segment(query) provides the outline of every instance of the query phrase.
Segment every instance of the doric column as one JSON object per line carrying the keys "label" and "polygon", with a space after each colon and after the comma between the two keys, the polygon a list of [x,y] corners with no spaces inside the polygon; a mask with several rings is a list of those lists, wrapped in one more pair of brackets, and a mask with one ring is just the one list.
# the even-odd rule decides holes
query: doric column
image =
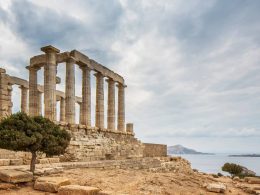
{"label": "doric column", "polygon": [[90,68],[89,68],[86,66],[81,66],[82,74],[82,101],[80,113],[80,124],[87,125],[87,126],[91,126],[91,93]]}
{"label": "doric column", "polygon": [[115,130],[115,81],[113,79],[109,78],[108,80],[107,78],[108,86],[108,100],[107,104],[108,102],[107,117],[107,129],[111,130]]}
{"label": "doric column", "polygon": [[57,48],[55,48],[52,46],[48,46],[41,48],[41,50],[46,53],[46,63],[44,66],[44,116],[49,119],[53,121],[57,120],[56,119],[56,73],[57,65],[56,58],[56,54],[60,52]]}
{"label": "doric column", "polygon": [[60,121],[65,122],[65,98],[61,97],[60,102]]}
{"label": "doric column", "polygon": [[39,67],[35,67],[27,66],[27,68],[29,71],[29,115],[32,116],[37,116],[38,114],[38,97],[37,80],[37,72],[40,68]]}
{"label": "doric column", "polygon": [[28,113],[27,106],[28,101],[27,100],[28,96],[27,98],[28,94],[28,89],[25,87],[21,85],[20,87],[21,91],[21,112]]}
{"label": "doric column", "polygon": [[75,64],[75,59],[71,57],[66,61],[66,78],[65,97],[65,114],[66,122],[73,124],[75,123]]}
{"label": "doric column", "polygon": [[11,84],[9,84],[8,87],[8,93],[7,98],[9,102],[8,109],[8,115],[11,115],[12,113],[13,102],[12,101],[12,91],[13,89]]}
{"label": "doric column", "polygon": [[38,100],[37,111],[38,111],[38,115],[41,116],[42,114],[42,92],[38,91],[38,97],[37,95]]}
{"label": "doric column", "polygon": [[117,126],[118,131],[125,131],[125,94],[124,90],[126,86],[120,83],[117,85],[118,89],[118,121],[117,125],[118,127]]}
{"label": "doric column", "polygon": [[104,128],[104,92],[103,75],[101,73],[97,73],[95,74],[96,78],[96,111],[95,126],[99,128]]}

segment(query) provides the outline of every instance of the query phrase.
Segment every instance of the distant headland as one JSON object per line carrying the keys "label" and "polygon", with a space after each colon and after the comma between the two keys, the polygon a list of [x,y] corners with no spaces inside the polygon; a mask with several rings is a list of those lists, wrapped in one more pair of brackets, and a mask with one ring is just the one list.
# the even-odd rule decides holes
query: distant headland
{"label": "distant headland", "polygon": [[167,149],[167,153],[170,154],[195,154],[210,155],[214,155],[214,153],[207,153],[199,152],[193,149],[187,148],[181,145],[176,145],[172,146],[168,146]]}

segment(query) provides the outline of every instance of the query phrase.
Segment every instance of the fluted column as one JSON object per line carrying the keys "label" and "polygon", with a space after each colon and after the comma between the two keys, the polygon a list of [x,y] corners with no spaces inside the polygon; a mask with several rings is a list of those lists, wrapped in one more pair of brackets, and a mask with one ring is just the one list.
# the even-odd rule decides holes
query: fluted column
{"label": "fluted column", "polygon": [[25,87],[21,85],[20,87],[21,91],[21,112],[28,113],[27,106],[28,102],[27,100],[28,96],[27,98],[28,94],[28,89]]}
{"label": "fluted column", "polygon": [[118,88],[118,121],[117,125],[118,125],[117,127],[118,131],[125,131],[125,91],[124,91],[126,86],[122,84],[119,83],[117,86]]}
{"label": "fluted column", "polygon": [[46,63],[44,66],[44,116],[49,119],[53,121],[57,120],[56,119],[56,71],[57,65],[56,58],[56,54],[60,51],[52,46],[47,46],[40,49],[46,53]]}
{"label": "fluted column", "polygon": [[89,68],[86,66],[81,66],[82,74],[82,100],[80,114],[80,124],[87,125],[87,126],[91,126],[91,89],[90,72],[90,68]]}
{"label": "fluted column", "polygon": [[111,130],[115,130],[115,82],[114,80],[110,78],[111,79],[107,79],[108,85],[108,100],[107,104],[108,102],[107,117],[107,129]]}
{"label": "fluted column", "polygon": [[37,110],[38,114],[37,115],[41,116],[42,114],[42,92],[38,91],[38,93],[37,100],[38,98]]}
{"label": "fluted column", "polygon": [[66,65],[66,79],[65,98],[65,114],[66,122],[73,124],[75,123],[75,64],[75,59],[71,57],[67,60]]}
{"label": "fluted column", "polygon": [[60,121],[65,122],[65,98],[61,97],[60,102]]}
{"label": "fluted column", "polygon": [[103,75],[101,73],[97,73],[95,74],[96,78],[96,111],[95,126],[99,128],[104,128],[104,92]]}
{"label": "fluted column", "polygon": [[36,67],[32,67],[28,66],[27,68],[29,71],[29,115],[32,116],[37,116],[38,114],[38,97],[37,80],[37,71],[41,68]]}
{"label": "fluted column", "polygon": [[12,101],[12,93],[13,89],[11,84],[9,84],[8,87],[8,93],[7,97],[10,103],[9,102],[8,109],[8,115],[11,115],[12,113],[13,102]]}

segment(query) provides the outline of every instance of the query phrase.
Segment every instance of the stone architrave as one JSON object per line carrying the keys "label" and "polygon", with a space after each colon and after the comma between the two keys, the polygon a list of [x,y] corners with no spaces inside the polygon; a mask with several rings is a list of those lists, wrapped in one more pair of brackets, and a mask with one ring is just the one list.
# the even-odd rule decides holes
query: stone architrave
{"label": "stone architrave", "polygon": [[27,99],[28,97],[28,88],[25,87],[21,85],[20,87],[21,91],[21,112],[28,113],[27,105],[28,103]]}
{"label": "stone architrave", "polygon": [[45,54],[46,58],[46,62],[44,66],[44,116],[49,119],[53,121],[56,121],[56,82],[57,62],[57,54],[61,51],[56,48],[52,46],[45,46],[47,47],[42,47],[41,50],[47,54]]}
{"label": "stone architrave", "polygon": [[99,72],[95,74],[96,80],[96,109],[95,126],[99,128],[104,128],[104,85],[103,78],[104,76],[100,73]]}
{"label": "stone architrave", "polygon": [[117,126],[118,131],[125,131],[125,88],[126,86],[120,83],[117,85],[118,89],[118,119],[117,117],[118,121]]}
{"label": "stone architrave", "polygon": [[115,81],[113,79],[109,78],[108,80],[107,78],[108,86],[108,101],[107,118],[107,129],[111,130],[115,130]]}
{"label": "stone architrave", "polygon": [[65,97],[65,116],[66,122],[70,123],[71,124],[75,124],[75,64],[75,59],[71,57],[67,59],[66,64],[66,78]]}
{"label": "stone architrave", "polygon": [[80,124],[87,125],[87,126],[91,126],[91,86],[90,73],[91,69],[86,66],[80,66],[80,67],[82,71],[82,100],[80,114]]}

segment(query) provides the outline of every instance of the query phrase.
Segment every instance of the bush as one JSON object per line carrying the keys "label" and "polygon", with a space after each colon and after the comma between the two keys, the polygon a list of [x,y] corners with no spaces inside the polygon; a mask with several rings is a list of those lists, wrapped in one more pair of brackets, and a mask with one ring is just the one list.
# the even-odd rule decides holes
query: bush
{"label": "bush", "polygon": [[222,171],[224,171],[230,173],[233,178],[233,176],[237,176],[241,175],[242,171],[243,171],[243,167],[239,165],[232,163],[225,163],[223,167],[222,166]]}
{"label": "bush", "polygon": [[56,155],[63,154],[69,143],[70,139],[70,135],[67,131],[59,129],[60,127],[48,119],[41,116],[31,117],[24,113],[20,112],[8,117],[2,120],[0,124],[0,148],[16,151],[23,151],[32,153],[32,157],[31,162],[30,169],[34,174],[36,160],[37,156],[37,152],[43,152],[50,156]]}

